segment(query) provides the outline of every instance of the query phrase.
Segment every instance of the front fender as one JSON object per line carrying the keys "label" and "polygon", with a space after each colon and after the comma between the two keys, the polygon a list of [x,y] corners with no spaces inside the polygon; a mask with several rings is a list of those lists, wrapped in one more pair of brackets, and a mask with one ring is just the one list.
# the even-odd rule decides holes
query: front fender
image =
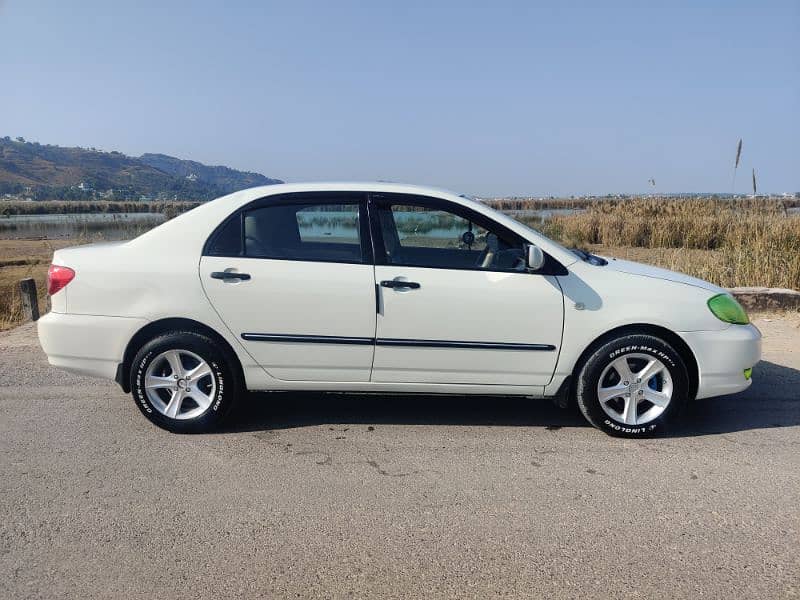
{"label": "front fender", "polygon": [[564,294],[564,331],[562,345],[554,379],[559,379],[571,374],[582,353],[592,342],[608,332],[626,326],[640,324],[654,325],[676,333],[699,331],[722,331],[731,326],[716,318],[707,307],[707,300],[716,294],[710,290],[683,283],[605,269],[600,266],[582,264],[571,266],[569,275],[558,278]]}

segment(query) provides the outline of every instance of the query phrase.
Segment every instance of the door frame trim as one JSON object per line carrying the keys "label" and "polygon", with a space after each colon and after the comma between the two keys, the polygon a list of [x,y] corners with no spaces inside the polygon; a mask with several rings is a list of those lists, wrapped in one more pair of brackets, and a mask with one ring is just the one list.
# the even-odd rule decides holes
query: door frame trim
{"label": "door frame trim", "polygon": [[278,334],[256,333],[241,333],[242,339],[249,341],[279,342],[290,343],[307,343],[330,344],[369,345],[374,345],[376,338],[366,337],[358,337],[336,336],[312,335]]}
{"label": "door frame trim", "polygon": [[539,351],[556,351],[556,346],[549,344],[508,343],[496,342],[466,341],[433,340],[417,339],[379,338],[375,341],[378,346],[403,347],[451,348],[498,350]]}
{"label": "door frame trim", "polygon": [[556,351],[556,346],[549,344],[508,343],[496,342],[470,341],[431,340],[421,339],[382,338],[310,335],[255,333],[241,333],[242,339],[249,341],[296,343],[368,345],[391,347],[457,348],[468,349],[526,351]]}

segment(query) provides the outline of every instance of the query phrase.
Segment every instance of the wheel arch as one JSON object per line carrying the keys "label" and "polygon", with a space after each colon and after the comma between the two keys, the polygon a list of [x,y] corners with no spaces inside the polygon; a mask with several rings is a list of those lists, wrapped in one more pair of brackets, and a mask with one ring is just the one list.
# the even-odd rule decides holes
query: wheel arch
{"label": "wheel arch", "polygon": [[164,318],[151,322],[144,326],[135,333],[127,344],[123,357],[123,361],[118,365],[116,377],[116,381],[126,393],[130,393],[130,376],[131,364],[138,351],[149,341],[162,334],[174,331],[187,331],[199,333],[207,336],[217,343],[225,354],[236,373],[239,381],[243,384],[245,380],[241,363],[236,353],[228,341],[214,329],[198,321],[185,318]]}
{"label": "wheel arch", "polygon": [[686,366],[689,378],[689,398],[694,399],[697,393],[699,382],[699,368],[695,355],[687,343],[676,333],[664,327],[646,323],[635,323],[617,327],[602,334],[593,340],[583,351],[576,362],[572,370],[571,377],[571,388],[577,380],[580,370],[591,355],[602,345],[622,335],[641,334],[648,334],[662,339],[673,347],[680,355]]}

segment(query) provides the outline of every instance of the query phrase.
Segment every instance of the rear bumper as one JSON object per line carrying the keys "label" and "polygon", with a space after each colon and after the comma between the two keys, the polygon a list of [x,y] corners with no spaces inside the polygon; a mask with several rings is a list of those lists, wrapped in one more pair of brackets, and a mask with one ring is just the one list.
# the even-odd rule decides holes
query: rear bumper
{"label": "rear bumper", "polygon": [[697,395],[698,399],[735,393],[745,390],[751,385],[752,381],[745,378],[744,370],[753,367],[761,359],[761,333],[756,327],[751,325],[732,325],[726,329],[717,331],[681,332],[679,334],[693,351],[698,364],[699,382]]}
{"label": "rear bumper", "polygon": [[50,312],[38,321],[38,334],[40,343],[51,365],[75,373],[115,380],[118,364],[122,362],[126,347],[133,335],[147,323],[145,319],[57,313]]}

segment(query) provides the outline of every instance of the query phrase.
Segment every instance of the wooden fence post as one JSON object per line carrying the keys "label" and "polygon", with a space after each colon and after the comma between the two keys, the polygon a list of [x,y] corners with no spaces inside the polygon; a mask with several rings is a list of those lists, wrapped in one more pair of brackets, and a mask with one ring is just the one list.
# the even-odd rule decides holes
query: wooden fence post
{"label": "wooden fence post", "polygon": [[39,315],[38,297],[35,280],[31,278],[20,280],[19,284],[22,300],[23,311],[27,319],[34,321],[38,321],[40,314]]}

